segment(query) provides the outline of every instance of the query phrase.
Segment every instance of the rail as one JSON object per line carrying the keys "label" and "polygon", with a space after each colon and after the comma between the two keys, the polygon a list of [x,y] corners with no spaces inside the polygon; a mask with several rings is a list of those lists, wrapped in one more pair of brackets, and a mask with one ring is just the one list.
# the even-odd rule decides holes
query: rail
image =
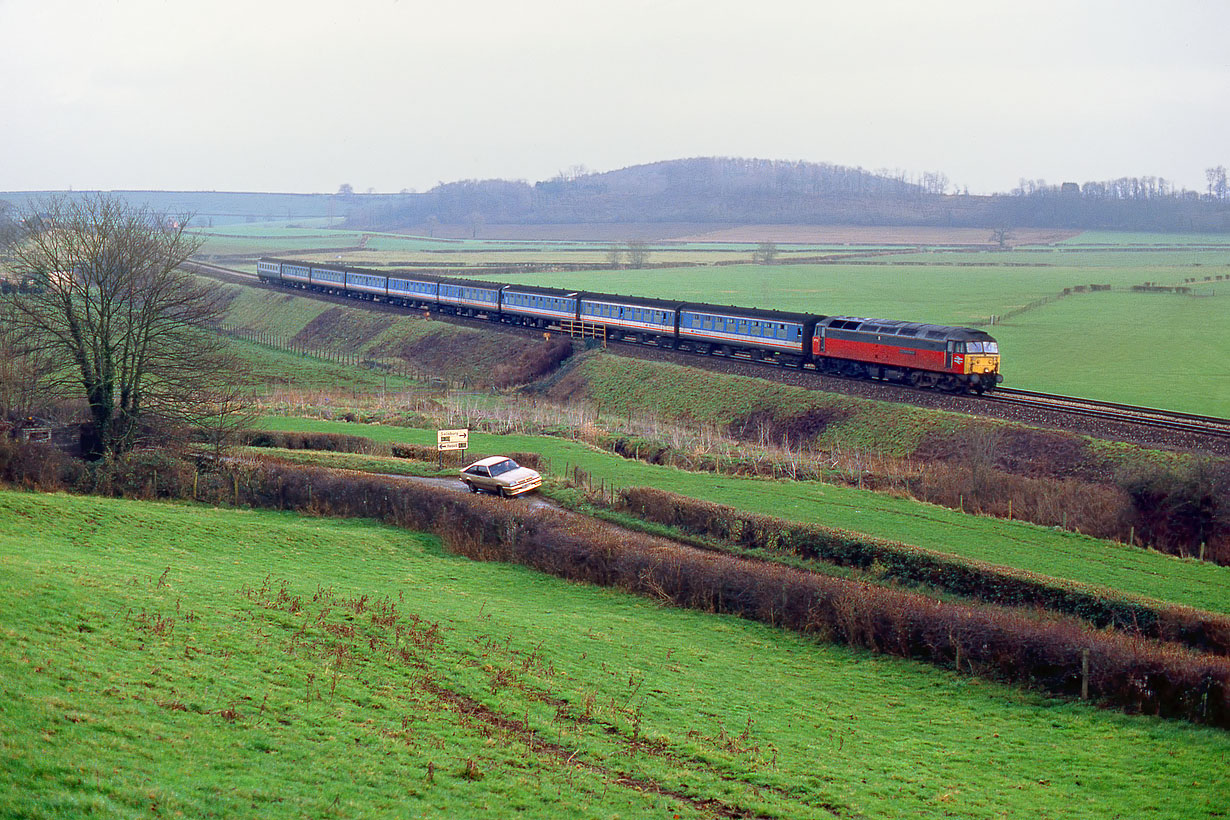
{"label": "rail", "polygon": [[991,402],[1050,410],[1101,419],[1222,437],[1230,437],[1230,419],[1113,402],[1050,394],[1013,388],[999,388],[995,392],[984,395],[983,399]]}

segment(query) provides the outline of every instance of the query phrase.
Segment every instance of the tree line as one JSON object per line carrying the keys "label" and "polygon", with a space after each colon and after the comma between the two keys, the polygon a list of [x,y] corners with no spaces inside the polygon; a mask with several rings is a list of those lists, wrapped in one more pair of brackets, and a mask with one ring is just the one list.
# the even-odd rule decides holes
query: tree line
{"label": "tree line", "polygon": [[471,180],[442,184],[425,193],[383,198],[352,210],[351,225],[366,228],[420,226],[433,232],[441,224],[464,225],[474,237],[484,224],[667,222],[789,224],[914,225],[989,228],[1007,223],[1015,226],[1172,231],[1230,231],[1230,208],[1224,167],[1209,169],[1207,192],[1186,191],[1163,177],[1146,176],[1053,185],[1041,180],[1024,180],[1010,193],[975,197],[955,187],[941,171],[912,174],[898,170],[875,171],[828,164],[723,158],[702,158],[655,163],[595,175],[577,167],[546,181]]}

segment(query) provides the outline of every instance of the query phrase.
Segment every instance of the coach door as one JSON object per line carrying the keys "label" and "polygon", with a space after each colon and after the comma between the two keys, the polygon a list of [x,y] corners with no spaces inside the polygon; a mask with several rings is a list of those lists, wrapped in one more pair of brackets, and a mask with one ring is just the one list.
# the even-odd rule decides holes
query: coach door
{"label": "coach door", "polygon": [[953,355],[955,351],[956,342],[951,340],[946,342],[945,357],[945,369],[951,369],[953,365]]}

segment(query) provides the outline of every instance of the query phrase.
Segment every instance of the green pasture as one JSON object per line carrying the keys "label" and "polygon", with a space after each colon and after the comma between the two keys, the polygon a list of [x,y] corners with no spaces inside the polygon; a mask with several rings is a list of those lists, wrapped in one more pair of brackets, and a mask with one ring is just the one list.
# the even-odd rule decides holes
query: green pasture
{"label": "green pasture", "polygon": [[[511,435],[497,436],[471,431],[470,446],[476,453],[537,452],[549,459],[548,473],[562,477],[570,467],[579,467],[609,487],[651,486],[753,512],[852,530],[952,554],[1065,579],[1109,587],[1133,594],[1218,612],[1230,613],[1230,569],[1027,523],[970,515],[938,506],[839,485],[720,476],[642,463],[597,450],[579,443],[552,437]],[[264,417],[258,422],[263,429],[343,433],[387,441],[435,446],[436,431],[300,418]]]}
{"label": "green pasture", "polygon": [[992,251],[930,251],[896,254],[885,258],[895,263],[911,262],[921,264],[968,266],[1019,266],[1091,269],[1095,273],[1107,268],[1109,275],[1116,276],[1119,270],[1135,279],[1128,284],[1140,284],[1146,281],[1165,284],[1179,284],[1190,277],[1201,281],[1206,276],[1225,275],[1230,272],[1230,244],[1223,249],[1210,250],[1204,247],[1189,248],[1181,246],[1159,250],[1143,248],[1101,249],[1063,249]]}
{"label": "green pasture", "polygon": [[1020,315],[989,329],[1000,341],[1007,384],[1056,393],[1174,409],[1223,417],[1230,414],[1230,282],[1221,282],[1205,297],[1155,293],[1105,292],[1076,294]]}
{"label": "green pasture", "polygon": [[718,813],[771,817],[1188,818],[1220,816],[1225,807],[1230,736],[1221,731],[1097,709],[869,653],[836,648],[740,619],[666,608],[652,601],[545,577],[522,567],[466,561],[443,552],[436,539],[362,521],[0,491],[0,588],[7,604],[0,612],[0,817],[214,817],[711,817]]}

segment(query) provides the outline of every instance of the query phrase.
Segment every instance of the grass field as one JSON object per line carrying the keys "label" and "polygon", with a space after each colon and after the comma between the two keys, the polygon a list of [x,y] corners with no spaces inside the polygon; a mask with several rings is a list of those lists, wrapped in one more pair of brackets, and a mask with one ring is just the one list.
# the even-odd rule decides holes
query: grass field
{"label": "grass field", "polygon": [[1230,738],[1225,732],[1096,710],[863,652],[833,648],[738,619],[662,608],[653,602],[547,578],[518,567],[470,562],[442,553],[437,540],[360,521],[328,521],[282,514],[0,492],[0,582],[7,604],[0,612],[0,685],[6,726],[0,737],[0,815],[12,817],[337,816],[711,817],[732,810],[773,817],[1204,817],[1223,811]]}
{"label": "grass field", "polygon": [[[1230,411],[1230,282],[1221,282],[1214,296],[1199,298],[1167,294],[1121,292],[1076,294],[1013,318],[991,330],[999,340],[1005,356],[1006,383],[1038,390],[1175,409],[1226,417]],[[1012,355],[1012,351],[1027,350],[1029,355]],[[1087,363],[1084,367],[1072,368],[1073,361]]]}
{"label": "grass field", "polygon": [[[1013,567],[1221,613],[1230,613],[1230,569],[1030,524],[970,515],[932,505],[849,487],[808,482],[772,481],[695,473],[629,460],[573,442],[545,436],[497,436],[471,431],[470,446],[475,452],[537,452],[549,459],[548,472],[562,477],[569,466],[581,467],[595,478],[617,487],[650,486],[759,513],[842,528],[1001,565]],[[265,417],[259,422],[263,429],[343,433],[383,441],[435,445],[435,431],[289,417]]]}

